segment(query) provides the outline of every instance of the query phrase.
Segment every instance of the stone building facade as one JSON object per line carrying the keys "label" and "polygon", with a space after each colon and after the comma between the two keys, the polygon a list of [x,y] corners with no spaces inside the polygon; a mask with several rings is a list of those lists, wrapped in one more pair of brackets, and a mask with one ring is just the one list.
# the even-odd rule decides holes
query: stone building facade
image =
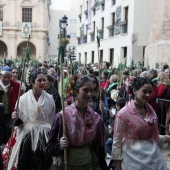
{"label": "stone building facade", "polygon": [[30,42],[28,43],[31,53],[31,57],[36,59],[40,61],[44,61],[48,56],[47,46],[49,41],[49,35],[48,31],[50,15],[49,12],[49,7],[51,3],[51,0],[0,0],[0,58],[5,57],[11,59],[18,57],[22,57],[23,53],[23,49],[27,46],[28,36],[30,33]]}
{"label": "stone building facade", "polygon": [[151,11],[151,18],[150,31],[149,44],[146,49],[145,56],[145,64],[153,68],[155,68],[157,64],[158,64],[161,69],[164,64],[169,64],[170,66],[170,0],[161,0],[161,2],[158,0],[152,0]]}

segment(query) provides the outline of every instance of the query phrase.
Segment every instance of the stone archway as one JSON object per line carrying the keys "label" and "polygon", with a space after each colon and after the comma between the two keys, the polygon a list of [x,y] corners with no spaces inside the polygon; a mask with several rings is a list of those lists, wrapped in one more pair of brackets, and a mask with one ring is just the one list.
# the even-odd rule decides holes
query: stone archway
{"label": "stone archway", "polygon": [[0,58],[1,58],[5,56],[6,57],[7,56],[7,52],[8,50],[6,44],[4,42],[0,40]]}
{"label": "stone archway", "polygon": [[[19,44],[17,48],[17,57],[19,57],[19,58],[23,56],[23,51],[27,46],[27,42],[23,42]],[[28,44],[30,52],[30,57],[32,58],[36,58],[36,47],[34,45],[34,43],[33,45],[30,41]]]}

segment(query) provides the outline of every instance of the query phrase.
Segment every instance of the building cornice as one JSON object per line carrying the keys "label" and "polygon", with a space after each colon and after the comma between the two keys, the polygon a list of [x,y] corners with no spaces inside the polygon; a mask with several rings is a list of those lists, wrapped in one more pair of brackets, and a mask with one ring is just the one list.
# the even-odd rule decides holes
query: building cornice
{"label": "building cornice", "polygon": [[97,7],[94,5],[90,8],[93,10]]}
{"label": "building cornice", "polygon": [[87,14],[88,12],[88,10],[85,10],[84,13]]}
{"label": "building cornice", "polygon": [[102,29],[98,29],[98,32],[102,32],[104,30]]}
{"label": "building cornice", "polygon": [[119,25],[123,25],[127,23],[126,19],[125,21],[123,21],[119,22]]}
{"label": "building cornice", "polygon": [[100,3],[101,5],[105,3],[105,0],[100,0]]}
{"label": "building cornice", "polygon": [[21,6],[22,7],[34,7],[36,5],[34,3],[28,0],[26,1],[22,1]]}
{"label": "building cornice", "polygon": [[114,27],[114,25],[110,25],[105,28],[110,29]]}
{"label": "building cornice", "polygon": [[90,34],[94,34],[94,31],[90,32],[88,33]]}
{"label": "building cornice", "polygon": [[83,38],[88,36],[85,34],[82,35]]}

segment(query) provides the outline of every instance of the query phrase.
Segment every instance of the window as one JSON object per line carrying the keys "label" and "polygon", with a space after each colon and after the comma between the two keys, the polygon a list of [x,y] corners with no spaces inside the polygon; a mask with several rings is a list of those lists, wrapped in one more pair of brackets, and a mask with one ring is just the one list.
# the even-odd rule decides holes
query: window
{"label": "window", "polygon": [[116,4],[116,0],[112,0],[112,5],[115,5]]}
{"label": "window", "polygon": [[0,6],[0,21],[3,21],[3,8],[4,7]]}
{"label": "window", "polygon": [[127,57],[127,47],[122,47],[123,51],[123,56],[124,62],[126,65]]}
{"label": "window", "polygon": [[93,23],[93,30],[95,34],[95,20]]}
{"label": "window", "polygon": [[83,53],[85,54],[85,66],[87,63],[87,52]]}
{"label": "window", "polygon": [[112,13],[111,15],[112,19],[111,26],[109,29],[109,37],[114,36],[114,32],[115,18],[115,13]]}
{"label": "window", "polygon": [[101,10],[104,11],[105,9],[105,3],[102,3],[101,6]]}
{"label": "window", "polygon": [[86,1],[86,8],[88,12],[88,1]]}
{"label": "window", "polygon": [[101,18],[101,31],[99,33],[100,39],[103,39],[104,29],[104,18]]}
{"label": "window", "polygon": [[93,12],[93,16],[97,15],[96,14],[96,9],[94,7]]}
{"label": "window", "polygon": [[103,50],[100,50],[100,63],[103,63]]}
{"label": "window", "polygon": [[110,14],[112,15],[112,24],[114,27],[115,21],[115,13]]}
{"label": "window", "polygon": [[114,63],[114,49],[112,49],[114,48],[110,49],[110,61],[111,67]]}
{"label": "window", "polygon": [[81,24],[81,13],[79,16],[79,21]]}
{"label": "window", "polygon": [[80,14],[82,14],[82,5],[80,5]]}
{"label": "window", "polygon": [[88,19],[88,1],[86,1],[86,9],[84,13],[85,13],[85,18]]}
{"label": "window", "polygon": [[88,25],[86,25],[86,33],[83,37],[83,43],[87,43],[87,39],[88,31]]}
{"label": "window", "polygon": [[81,38],[78,38],[78,44],[81,44]]}
{"label": "window", "polygon": [[92,51],[92,56],[91,63],[94,63],[94,51]]}
{"label": "window", "polygon": [[86,10],[85,14],[85,18],[88,19],[88,12]]}
{"label": "window", "polygon": [[91,41],[95,41],[95,22],[93,22],[93,33],[91,35]]}
{"label": "window", "polygon": [[88,25],[86,25],[86,37],[88,34]]}
{"label": "window", "polygon": [[71,18],[70,23],[76,23],[78,21],[74,19],[72,19]]}
{"label": "window", "polygon": [[94,41],[95,39],[95,34],[93,32],[91,35],[91,41]]}
{"label": "window", "polygon": [[22,8],[22,22],[32,22],[32,8]]}
{"label": "window", "polygon": [[125,21],[128,21],[128,7],[125,7],[124,12],[125,10]]}
{"label": "window", "polygon": [[79,35],[81,36],[82,35],[81,26],[79,29]]}
{"label": "window", "polygon": [[70,33],[70,37],[76,37],[76,33]]}
{"label": "window", "polygon": [[124,20],[122,24],[121,25],[121,33],[127,33],[128,31],[128,7],[125,7],[124,10]]}

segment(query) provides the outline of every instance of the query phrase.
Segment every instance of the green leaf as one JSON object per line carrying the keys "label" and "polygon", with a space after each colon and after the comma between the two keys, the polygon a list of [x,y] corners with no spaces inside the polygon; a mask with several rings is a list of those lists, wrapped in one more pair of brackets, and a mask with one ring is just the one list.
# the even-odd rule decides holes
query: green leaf
{"label": "green leaf", "polygon": [[30,55],[30,51],[26,46],[25,50],[25,54],[26,60],[27,61],[31,60]]}

